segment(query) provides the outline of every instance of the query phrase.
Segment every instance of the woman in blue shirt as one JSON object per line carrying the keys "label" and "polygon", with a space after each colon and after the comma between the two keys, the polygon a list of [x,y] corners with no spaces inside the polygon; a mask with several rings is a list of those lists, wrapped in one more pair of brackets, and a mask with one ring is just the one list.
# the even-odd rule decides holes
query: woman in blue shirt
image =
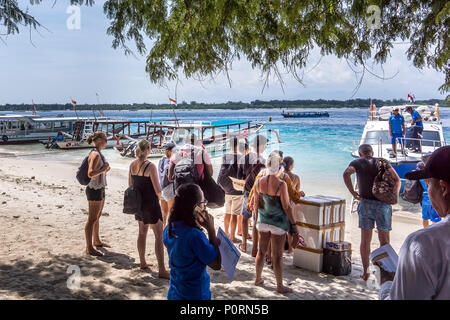
{"label": "woman in blue shirt", "polygon": [[[199,186],[195,184],[186,184],[181,186],[177,189],[174,203],[168,219],[168,224],[164,231],[163,240],[168,252],[169,257],[170,275],[170,287],[167,295],[168,300],[211,300],[210,283],[210,277],[206,271],[206,266],[210,266],[213,270],[221,270],[221,257],[218,249],[219,245],[219,240],[216,236],[214,225],[214,219],[205,209],[206,202],[204,198],[203,193]],[[208,239],[202,231],[201,227],[205,228],[208,234]]]}

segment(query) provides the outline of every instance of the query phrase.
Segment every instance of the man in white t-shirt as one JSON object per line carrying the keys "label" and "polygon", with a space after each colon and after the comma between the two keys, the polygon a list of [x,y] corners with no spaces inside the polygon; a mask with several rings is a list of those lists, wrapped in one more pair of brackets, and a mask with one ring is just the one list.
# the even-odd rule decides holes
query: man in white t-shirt
{"label": "man in white t-shirt", "polygon": [[417,180],[424,179],[428,187],[428,192],[432,207],[437,211],[442,221],[427,228],[415,232],[408,236],[400,250],[398,266],[396,272],[392,274],[386,272],[381,268],[381,280],[380,299],[405,300],[450,300],[450,146],[438,148],[431,156],[424,169],[410,172],[405,175],[408,180]]}

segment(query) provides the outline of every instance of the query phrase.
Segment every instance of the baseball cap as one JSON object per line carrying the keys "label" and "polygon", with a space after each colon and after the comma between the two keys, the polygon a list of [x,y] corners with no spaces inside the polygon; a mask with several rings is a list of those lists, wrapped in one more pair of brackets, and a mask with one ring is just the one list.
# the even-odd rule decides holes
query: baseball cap
{"label": "baseball cap", "polygon": [[394,108],[393,106],[393,111],[396,111],[397,109],[397,111],[401,109],[397,106],[395,106]]}
{"label": "baseball cap", "polygon": [[433,178],[446,181],[446,182],[450,183],[450,146],[446,146],[438,149],[433,152],[427,162],[424,169],[420,170],[413,171],[406,173],[405,177],[410,180],[416,180]]}
{"label": "baseball cap", "polygon": [[165,150],[171,151],[177,146],[173,143],[169,143],[164,146]]}

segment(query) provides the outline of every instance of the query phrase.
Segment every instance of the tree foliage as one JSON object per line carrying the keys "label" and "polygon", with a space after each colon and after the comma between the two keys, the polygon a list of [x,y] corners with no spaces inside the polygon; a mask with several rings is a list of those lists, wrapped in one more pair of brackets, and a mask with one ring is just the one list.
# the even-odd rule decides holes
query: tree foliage
{"label": "tree foliage", "polygon": [[[313,48],[319,48],[322,55],[333,55],[347,60],[351,68],[358,67],[362,79],[366,72],[373,73],[367,65],[373,60],[377,65],[386,62],[395,43],[399,41],[410,42],[406,54],[416,68],[429,67],[446,74],[445,82],[440,88],[441,92],[447,92],[450,84],[448,63],[450,59],[448,30],[450,23],[450,3],[446,0],[414,0],[404,1],[372,0],[317,0],[311,1],[289,0],[106,0],[104,6],[104,12],[111,23],[106,33],[113,36],[113,47],[123,49],[127,55],[133,53],[129,43],[134,44],[138,53],[146,56],[146,70],[152,82],[162,85],[168,80],[176,80],[182,73],[186,78],[203,79],[222,73],[227,74],[236,59],[247,59],[253,67],[260,70],[266,81],[273,75],[281,81],[286,71],[302,83],[303,71]],[[25,20],[15,11],[19,10],[16,0],[0,0],[0,4],[12,6],[14,14],[0,9],[0,22],[9,21],[9,31],[18,32],[13,23],[21,22],[37,28],[36,20]],[[378,28],[369,28],[368,23],[373,17],[367,10],[370,5],[377,5],[381,10],[381,20]],[[92,4],[94,0],[71,0],[72,4]],[[145,46],[146,39],[151,40],[151,49]],[[31,4],[41,3],[41,0],[30,0]]]}

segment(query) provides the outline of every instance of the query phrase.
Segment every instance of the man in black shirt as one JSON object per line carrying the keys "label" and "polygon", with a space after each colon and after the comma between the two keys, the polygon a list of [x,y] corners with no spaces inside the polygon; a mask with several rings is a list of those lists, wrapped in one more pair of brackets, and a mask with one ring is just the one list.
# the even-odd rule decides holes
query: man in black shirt
{"label": "man in black shirt", "polygon": [[[257,135],[251,144],[251,152],[241,158],[239,162],[238,177],[243,180],[245,180],[244,195],[244,201],[242,213],[242,243],[239,247],[244,252],[246,252],[247,239],[248,233],[248,221],[252,216],[252,212],[247,210],[247,203],[249,194],[254,184],[256,176],[258,175],[261,169],[265,168],[265,160],[262,156],[262,153],[266,150],[268,139],[261,135]],[[255,228],[256,222],[253,225],[252,238],[255,243],[256,237],[257,232]]]}
{"label": "man in black shirt", "polygon": [[[359,147],[359,152],[360,158],[350,163],[343,176],[346,186],[355,199],[360,201],[358,206],[359,226],[361,230],[361,239],[360,252],[364,270],[361,278],[366,281],[369,276],[368,269],[369,265],[370,245],[372,237],[372,231],[376,223],[380,245],[380,247],[389,243],[389,231],[391,230],[392,206],[379,200],[373,195],[372,190],[375,178],[378,173],[378,167],[377,165],[378,159],[373,157],[373,151],[370,145],[364,144]],[[400,180],[394,169],[388,164],[388,170],[396,180],[397,186],[399,188]],[[358,192],[355,191],[351,180],[351,175],[357,173]]]}

